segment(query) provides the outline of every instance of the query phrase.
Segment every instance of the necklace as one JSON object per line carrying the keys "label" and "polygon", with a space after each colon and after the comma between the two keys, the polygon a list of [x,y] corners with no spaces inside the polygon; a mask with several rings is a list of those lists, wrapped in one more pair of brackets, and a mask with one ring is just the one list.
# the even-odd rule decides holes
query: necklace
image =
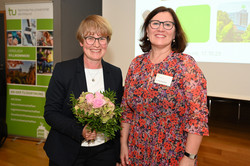
{"label": "necklace", "polygon": [[85,67],[85,71],[87,71],[88,78],[90,78],[92,82],[95,82],[96,80],[96,78],[95,80],[96,76],[100,74],[101,70],[102,69],[86,69]]}

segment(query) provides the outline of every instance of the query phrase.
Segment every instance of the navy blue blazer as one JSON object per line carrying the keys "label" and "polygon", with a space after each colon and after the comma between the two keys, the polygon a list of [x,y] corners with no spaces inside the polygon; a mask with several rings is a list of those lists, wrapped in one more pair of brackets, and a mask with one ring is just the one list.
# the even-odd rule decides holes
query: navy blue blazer
{"label": "navy blue blazer", "polygon": [[[50,160],[51,160],[61,166],[71,166],[76,159],[81,146],[81,143],[84,139],[82,135],[83,126],[77,122],[72,112],[70,100],[70,95],[73,93],[77,99],[83,91],[87,92],[88,91],[86,83],[86,79],[84,69],[83,54],[79,58],[57,63],[55,66],[48,88],[46,94],[46,101],[45,108],[44,117],[46,121],[51,127],[49,134],[45,143],[44,148]],[[112,65],[102,60],[102,64],[104,77],[104,86],[105,90],[110,89],[115,91],[117,100],[116,102],[118,105],[121,101],[123,91],[122,84],[122,74],[120,68]],[[117,151],[117,158],[119,158],[119,148],[120,144],[119,137],[120,137],[118,133],[116,139],[106,142],[116,147]]]}

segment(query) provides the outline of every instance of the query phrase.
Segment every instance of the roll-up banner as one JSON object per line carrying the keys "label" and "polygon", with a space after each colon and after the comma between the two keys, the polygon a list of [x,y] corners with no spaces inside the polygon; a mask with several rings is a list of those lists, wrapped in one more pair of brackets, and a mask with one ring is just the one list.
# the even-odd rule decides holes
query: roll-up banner
{"label": "roll-up banner", "polygon": [[7,105],[6,118],[8,129],[8,134],[10,135],[42,139],[46,139],[50,128],[46,123],[43,117],[44,112],[45,96],[48,85],[53,69],[53,6],[52,2],[47,2],[43,3],[35,3],[5,4],[6,11],[7,29],[7,71],[6,75],[7,79]]}

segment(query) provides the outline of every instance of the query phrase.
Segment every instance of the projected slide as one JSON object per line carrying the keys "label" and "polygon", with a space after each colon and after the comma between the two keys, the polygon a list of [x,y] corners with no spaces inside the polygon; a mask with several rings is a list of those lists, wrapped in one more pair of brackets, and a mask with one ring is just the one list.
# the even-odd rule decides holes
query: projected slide
{"label": "projected slide", "polygon": [[250,63],[250,0],[136,0],[136,20],[135,24],[136,32],[135,40],[136,46],[135,51],[135,55],[143,54],[139,46],[139,41],[142,23],[144,19],[150,11],[159,6],[170,7],[175,10],[186,34],[188,39],[188,46],[185,51],[185,53],[189,54],[195,58],[199,62],[209,62],[232,63]]}

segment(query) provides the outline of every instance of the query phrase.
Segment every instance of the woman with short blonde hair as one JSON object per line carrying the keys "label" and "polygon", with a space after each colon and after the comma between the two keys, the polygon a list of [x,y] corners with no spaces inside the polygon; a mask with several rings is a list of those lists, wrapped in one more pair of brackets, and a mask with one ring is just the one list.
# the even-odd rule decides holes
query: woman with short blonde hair
{"label": "woman with short blonde hair", "polygon": [[112,30],[110,25],[106,19],[98,15],[91,15],[84,19],[80,24],[76,36],[80,46],[82,47],[83,53],[81,56],[75,59],[57,63],[54,69],[47,92],[44,117],[46,121],[51,127],[50,132],[45,144],[44,148],[50,160],[49,163],[50,166],[100,166],[115,166],[119,161],[119,146],[119,131],[115,138],[111,140],[103,135],[99,137],[99,134],[89,129],[87,123],[83,126],[77,121],[72,112],[72,104],[70,100],[72,93],[78,98],[82,92],[89,92],[94,93],[110,89],[116,93],[116,104],[120,104],[123,91],[122,84],[122,74],[120,68],[117,67],[103,60],[105,54],[112,34]]}

